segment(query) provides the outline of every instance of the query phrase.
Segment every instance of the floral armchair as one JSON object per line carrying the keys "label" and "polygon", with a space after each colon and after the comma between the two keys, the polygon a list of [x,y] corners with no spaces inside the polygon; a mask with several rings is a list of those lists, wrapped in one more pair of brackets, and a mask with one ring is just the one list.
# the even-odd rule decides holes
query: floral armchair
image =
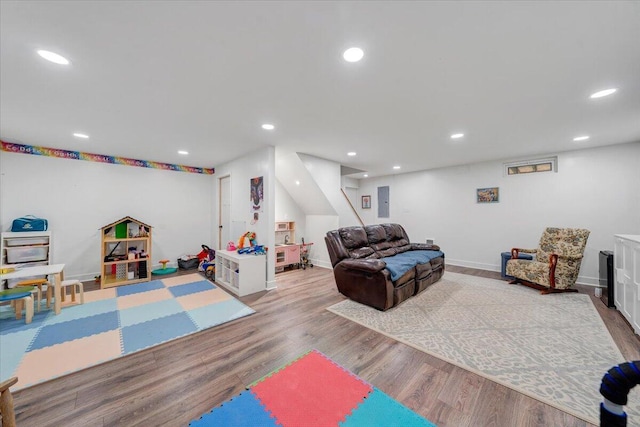
{"label": "floral armchair", "polygon": [[[558,292],[577,292],[577,290],[570,288],[575,284],[580,268],[585,248],[590,231],[585,229],[559,228],[546,228],[541,238],[537,249],[527,249],[515,248],[511,249],[512,257],[506,264],[506,270],[507,274],[514,277],[512,284],[519,283],[541,290],[543,294]],[[533,260],[517,259],[520,252],[536,254]]]}

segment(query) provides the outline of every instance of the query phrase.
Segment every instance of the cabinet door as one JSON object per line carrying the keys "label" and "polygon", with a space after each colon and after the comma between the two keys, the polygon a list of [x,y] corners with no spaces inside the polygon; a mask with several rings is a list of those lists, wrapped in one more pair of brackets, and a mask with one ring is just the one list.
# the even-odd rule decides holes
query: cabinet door
{"label": "cabinet door", "polygon": [[300,261],[300,253],[299,246],[295,245],[294,246],[290,246],[286,248],[286,264],[298,264]]}
{"label": "cabinet door", "polygon": [[282,266],[286,264],[287,265],[285,248],[276,248],[275,253],[276,262],[276,266]]}

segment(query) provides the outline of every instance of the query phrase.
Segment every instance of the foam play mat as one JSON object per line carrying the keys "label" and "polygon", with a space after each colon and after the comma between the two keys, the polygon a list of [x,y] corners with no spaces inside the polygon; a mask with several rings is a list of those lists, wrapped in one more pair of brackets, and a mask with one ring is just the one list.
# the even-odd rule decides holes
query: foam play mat
{"label": "foam play mat", "polygon": [[193,421],[190,426],[194,427],[213,426],[238,427],[243,426],[280,426],[284,427],[303,426],[335,426],[356,427],[391,426],[435,427],[435,425],[329,359],[317,350],[313,350],[280,369],[253,384],[248,389]]}
{"label": "foam play mat", "polygon": [[58,316],[53,311],[44,309],[34,315],[32,323],[26,325],[24,318],[17,321],[11,307],[0,306],[0,381],[17,375],[20,380],[14,389],[20,389],[154,346],[252,314],[253,310],[197,273],[112,288],[85,292],[85,304],[64,307]]}

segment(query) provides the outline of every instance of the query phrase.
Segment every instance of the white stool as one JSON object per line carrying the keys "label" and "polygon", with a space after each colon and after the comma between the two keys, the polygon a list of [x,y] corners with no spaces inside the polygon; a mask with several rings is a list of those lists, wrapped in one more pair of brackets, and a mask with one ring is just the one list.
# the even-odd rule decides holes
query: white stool
{"label": "white stool", "polygon": [[80,304],[84,304],[83,284],[80,280],[74,279],[69,280],[63,280],[60,285],[61,289],[61,300],[63,303],[65,299],[66,289],[67,287],[71,287],[72,291],[71,294],[72,302],[76,302],[76,291],[78,291],[80,295]]}

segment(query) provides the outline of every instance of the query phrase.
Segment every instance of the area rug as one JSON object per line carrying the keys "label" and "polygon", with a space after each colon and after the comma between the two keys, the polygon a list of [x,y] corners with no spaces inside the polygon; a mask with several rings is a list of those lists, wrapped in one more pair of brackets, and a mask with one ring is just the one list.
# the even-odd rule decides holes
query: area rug
{"label": "area rug", "polygon": [[248,389],[212,410],[191,423],[191,427],[216,426],[235,427],[318,426],[327,427],[334,426],[357,427],[386,426],[410,427],[435,427],[435,425],[329,359],[317,350],[313,350],[280,369],[251,385]]}
{"label": "area rug", "polygon": [[[593,424],[599,424],[599,404],[602,400],[599,390],[601,379],[609,369],[625,361],[590,299],[588,295],[574,293],[542,295],[536,290],[502,281],[446,272],[442,279],[420,294],[385,312],[348,300],[332,305],[328,310],[415,348],[541,401]],[[630,419],[640,419],[640,391],[635,388],[629,395],[629,404],[625,407]]]}
{"label": "area rug", "polygon": [[51,309],[35,313],[32,323],[27,325],[23,319],[17,321],[10,307],[1,307],[0,316],[0,381],[16,375],[19,379],[14,391],[123,356],[254,313],[254,311],[197,273],[136,284],[86,292],[84,304],[64,307],[59,315],[55,315]]}

